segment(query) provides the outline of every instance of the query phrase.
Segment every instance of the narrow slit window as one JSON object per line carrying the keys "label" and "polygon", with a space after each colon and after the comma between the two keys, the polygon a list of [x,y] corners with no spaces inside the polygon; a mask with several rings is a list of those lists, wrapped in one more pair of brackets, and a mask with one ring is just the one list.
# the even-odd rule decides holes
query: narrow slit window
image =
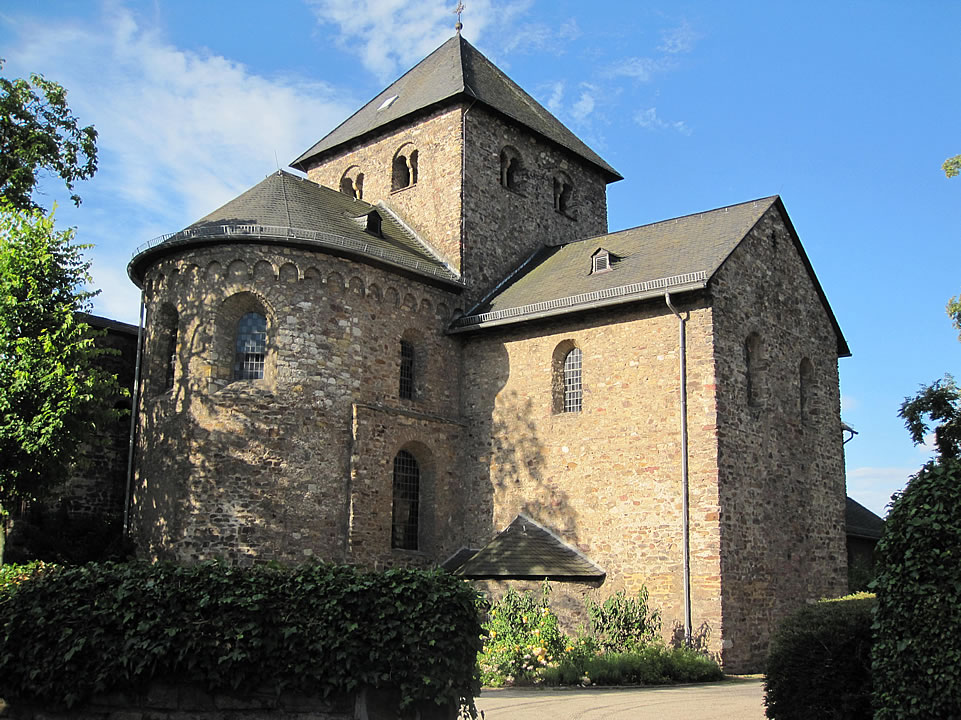
{"label": "narrow slit window", "polygon": [[564,413],[581,412],[582,406],[582,351],[578,348],[574,348],[566,356],[564,362]]}
{"label": "narrow slit window", "polygon": [[165,380],[164,385],[165,390],[171,390],[174,386],[175,374],[176,370],[178,331],[176,325],[170,329],[167,337],[166,366]]}
{"label": "narrow slit window", "polygon": [[399,384],[399,394],[400,398],[410,400],[414,399],[414,375],[415,353],[413,344],[407,341],[401,341],[401,354]]}
{"label": "narrow slit window", "polygon": [[236,337],[236,348],[234,370],[234,380],[262,379],[264,375],[266,348],[266,317],[262,314],[251,312],[244,315],[238,323]]}
{"label": "narrow slit window", "polygon": [[392,548],[418,550],[419,509],[419,489],[420,473],[417,461],[409,451],[401,450],[394,459],[393,474],[392,536],[391,541]]}

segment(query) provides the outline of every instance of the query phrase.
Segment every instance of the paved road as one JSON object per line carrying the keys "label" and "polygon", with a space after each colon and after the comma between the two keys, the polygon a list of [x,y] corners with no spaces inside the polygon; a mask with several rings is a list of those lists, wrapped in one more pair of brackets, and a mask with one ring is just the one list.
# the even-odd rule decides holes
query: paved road
{"label": "paved road", "polygon": [[476,700],[478,710],[483,711],[485,720],[758,720],[764,720],[763,681],[759,679],[736,679],[718,683],[664,687],[584,689],[565,688],[561,689],[550,688],[485,689]]}

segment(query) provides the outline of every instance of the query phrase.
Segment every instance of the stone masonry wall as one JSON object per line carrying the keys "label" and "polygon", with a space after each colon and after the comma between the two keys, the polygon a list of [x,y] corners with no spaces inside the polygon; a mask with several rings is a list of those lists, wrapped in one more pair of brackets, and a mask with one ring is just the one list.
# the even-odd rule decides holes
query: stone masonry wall
{"label": "stone masonry wall", "polygon": [[[338,190],[344,173],[364,172],[363,200],[385,203],[462,274],[467,287],[464,309],[480,299],[544,243],[566,242],[607,232],[606,182],[600,172],[576,156],[476,105],[460,105],[417,119],[411,125],[369,140],[363,145],[356,144],[310,168],[308,175],[313,181]],[[418,183],[401,190],[391,191],[391,169],[394,156],[404,147],[418,149]],[[517,151],[521,163],[516,190],[500,185],[500,153],[507,145]],[[572,209],[566,214],[553,210],[553,176],[563,172],[573,183]]]}
{"label": "stone masonry wall", "polygon": [[[315,182],[337,190],[346,171],[364,173],[362,200],[375,204],[382,201],[398,213],[403,220],[460,272],[462,266],[460,247],[461,232],[462,112],[460,106],[437,111],[413,124],[366,141],[347,146],[344,151],[310,168],[307,176]],[[416,184],[400,190],[391,191],[392,163],[397,152],[407,144],[418,152],[418,178]]]}
{"label": "stone masonry wall", "polygon": [[[806,602],[846,592],[844,521],[845,492],[837,363],[837,337],[783,220],[775,207],[764,216],[713,279],[717,379],[718,465],[721,518],[724,666],[733,671],[756,671],[763,666],[771,631],[781,618]],[[751,335],[759,339],[751,358],[751,385],[749,398],[745,344]],[[801,395],[800,364],[807,357],[813,371]]]}
{"label": "stone masonry wall", "polygon": [[[71,517],[95,517],[117,522],[122,516],[127,474],[130,424],[130,414],[126,414],[108,427],[100,427],[94,438],[81,447],[81,459],[65,485],[56,492],[54,502],[47,505],[61,505]],[[97,362],[102,368],[116,375],[120,387],[132,391],[136,353],[137,333],[108,329],[105,335],[95,340],[98,347],[114,350],[118,353],[101,356]],[[129,408],[130,398],[117,397],[115,406]],[[96,319],[90,319],[90,323],[97,327]]]}
{"label": "stone masonry wall", "polygon": [[[392,461],[399,449],[408,448],[427,469],[430,484],[447,478],[455,466],[447,435],[457,432],[458,385],[459,349],[456,341],[442,334],[457,295],[359,262],[307,250],[234,244],[187,250],[150,268],[146,280],[148,315],[145,345],[144,385],[133,515],[134,533],[143,555],[188,561],[224,557],[241,563],[275,559],[288,562],[312,557],[386,565],[420,563],[420,559],[390,548]],[[261,306],[269,319],[265,379],[230,382],[236,322],[240,312]],[[399,399],[400,338],[413,342],[416,351],[414,399]],[[177,347],[173,389],[164,389],[166,368],[164,318],[176,307]],[[451,546],[449,526],[430,518],[421,544],[435,548]],[[351,489],[374,488],[373,505],[350,503]],[[363,545],[349,545],[349,537],[365,537]],[[382,419],[373,430],[369,419]]]}
{"label": "stone masonry wall", "polygon": [[[580,158],[549,143],[525,128],[510,122],[476,104],[466,114],[466,145],[464,195],[464,275],[470,301],[479,300],[512,272],[537,249],[545,244],[557,244],[607,233],[606,182],[600,172]],[[561,172],[573,182],[572,209],[566,213],[555,211],[553,201],[553,177]],[[515,150],[520,163],[515,190],[504,187],[500,180],[500,155],[505,146]]]}
{"label": "stone masonry wall", "polygon": [[[598,591],[601,597],[623,588],[632,593],[645,584],[653,606],[662,609],[666,634],[676,622],[683,624],[683,599],[678,348],[678,319],[659,301],[467,336],[464,354],[464,414],[469,423],[467,446],[470,487],[467,538],[479,547],[522,511],[582,551],[607,572],[607,580]],[[710,630],[712,650],[720,651],[720,545],[712,311],[704,304],[678,295],[673,303],[692,312],[687,327],[692,598],[694,624]],[[568,342],[582,349],[583,412],[555,414],[552,393],[555,348]]]}

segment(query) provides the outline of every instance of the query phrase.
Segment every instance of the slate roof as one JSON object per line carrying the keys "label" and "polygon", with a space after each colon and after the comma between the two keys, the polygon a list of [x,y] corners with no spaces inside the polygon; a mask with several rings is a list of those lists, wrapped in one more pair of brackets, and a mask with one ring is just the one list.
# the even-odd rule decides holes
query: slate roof
{"label": "slate roof", "polygon": [[849,497],[846,497],[845,521],[846,535],[870,539],[880,539],[884,528],[884,520],[873,512]]}
{"label": "slate roof", "polygon": [[79,313],[79,316],[85,323],[94,328],[117,332],[134,336],[138,335],[139,331],[139,327],[135,325],[97,315],[86,313]]}
{"label": "slate roof", "polygon": [[[586,581],[603,579],[606,573],[577,550],[566,544],[551,532],[525,515],[519,514],[510,525],[468,560],[451,572],[455,575],[472,579],[577,579]],[[455,564],[448,560],[447,566]]]}
{"label": "slate roof", "polygon": [[[449,283],[459,284],[459,276],[385,206],[375,206],[287,172],[278,171],[240,195],[181,231],[158,238],[138,248],[128,266],[128,274],[139,287],[147,267],[162,255],[185,246],[229,242],[275,243],[316,248],[357,257]],[[382,219],[382,238],[365,231],[367,214],[376,210]]]}
{"label": "slate roof", "polygon": [[610,181],[623,179],[617,172],[459,34],[451,38],[312,147],[291,163],[292,167],[306,171],[307,163],[346,144],[397,124],[410,116],[440,105],[452,103],[460,99],[477,101],[574,153],[601,169]]}
{"label": "slate roof", "polygon": [[[485,299],[452,325],[451,332],[462,332],[661,296],[666,292],[676,293],[706,288],[709,281],[764,214],[775,208],[781,213],[836,332],[839,356],[851,355],[846,342],[779,197],[772,196],[734,205],[538,250]],[[610,252],[612,271],[591,274],[592,258],[600,248]]]}

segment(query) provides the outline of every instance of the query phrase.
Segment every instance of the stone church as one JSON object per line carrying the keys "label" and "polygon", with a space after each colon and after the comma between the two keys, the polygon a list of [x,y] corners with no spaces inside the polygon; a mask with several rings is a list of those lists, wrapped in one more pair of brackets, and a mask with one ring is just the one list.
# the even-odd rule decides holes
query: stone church
{"label": "stone church", "polygon": [[807,600],[844,593],[846,579],[845,500],[837,360],[850,351],[780,198],[770,197],[611,233],[607,226],[606,185],[622,177],[458,33],[291,163],[306,179],[280,170],[191,226],[140,248],[129,264],[129,276],[142,288],[146,312],[129,527],[144,556],[185,561],[222,557],[238,563],[321,559],[373,567],[443,566],[465,577],[494,582],[553,578],[559,586],[609,592],[646,586],[666,621],[709,630],[709,644],[730,672],[759,669],[774,621]]}

